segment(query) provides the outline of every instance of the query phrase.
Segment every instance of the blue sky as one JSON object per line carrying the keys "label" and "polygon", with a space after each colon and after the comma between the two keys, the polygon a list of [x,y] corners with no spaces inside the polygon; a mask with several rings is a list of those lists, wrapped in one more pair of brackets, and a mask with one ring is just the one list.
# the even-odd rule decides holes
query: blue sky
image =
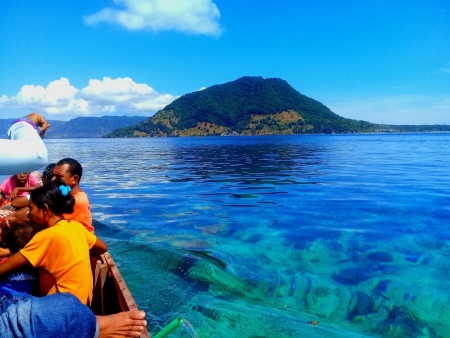
{"label": "blue sky", "polygon": [[65,120],[80,116],[127,115],[150,116],[180,96],[206,87],[231,81],[243,76],[281,77],[301,93],[323,103],[340,116],[378,123],[401,124],[450,124],[450,6],[447,0],[362,0],[358,1],[342,0],[316,1],[310,0],[85,0],[11,0],[0,2],[0,118],[18,117],[36,110],[49,119]]}

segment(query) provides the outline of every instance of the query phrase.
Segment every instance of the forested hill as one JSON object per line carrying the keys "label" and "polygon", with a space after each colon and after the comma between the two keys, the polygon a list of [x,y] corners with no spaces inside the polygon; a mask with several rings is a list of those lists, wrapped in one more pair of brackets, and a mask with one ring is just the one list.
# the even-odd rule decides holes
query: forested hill
{"label": "forested hill", "polygon": [[127,126],[134,125],[145,120],[147,118],[140,116],[105,116],[101,117],[78,117],[68,121],[53,121],[46,135],[47,138],[100,138],[108,134],[113,130]]}
{"label": "forested hill", "polygon": [[274,134],[329,133],[346,133],[386,131],[420,131],[441,130],[434,128],[409,128],[404,126],[400,129],[394,126],[374,124],[369,122],[347,119],[337,115],[321,103],[300,93],[282,79],[272,78],[265,79],[261,77],[244,77],[221,85],[215,85],[203,90],[184,95],[179,98],[143,122],[133,126],[120,129],[111,133],[106,137],[161,136],[192,136],[215,135],[234,135],[238,134],[251,135]]}

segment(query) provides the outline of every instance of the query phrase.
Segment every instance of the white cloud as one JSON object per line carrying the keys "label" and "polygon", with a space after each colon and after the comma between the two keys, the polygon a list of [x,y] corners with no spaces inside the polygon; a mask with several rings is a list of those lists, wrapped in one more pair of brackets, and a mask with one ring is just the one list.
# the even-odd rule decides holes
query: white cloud
{"label": "white cloud", "polygon": [[333,102],[327,102],[327,106],[334,112],[342,117],[384,124],[407,124],[414,125],[425,124],[429,125],[436,124],[450,124],[450,96],[412,95],[403,95],[399,96],[376,97],[364,99],[359,98],[355,99],[336,100]]}
{"label": "white cloud", "polygon": [[16,96],[8,97],[3,94],[0,98],[0,111],[13,109],[26,112],[35,111],[54,116],[48,118],[65,119],[80,116],[126,115],[135,115],[150,116],[173,101],[177,97],[169,94],[159,94],[151,87],[146,84],[135,83],[130,77],[113,79],[105,76],[102,80],[92,79],[87,86],[79,90],[70,84],[68,78],[63,78],[51,82],[45,87],[37,85],[24,85]]}
{"label": "white cloud", "polygon": [[50,82],[46,88],[40,86],[28,85],[24,85],[19,93],[18,92],[17,99],[24,103],[33,103],[39,102],[43,104],[53,105],[64,104],[76,95],[77,91],[75,87],[71,86],[67,78],[61,78],[61,79]]}
{"label": "white cloud", "polygon": [[131,31],[138,30],[159,31],[172,30],[194,34],[217,36],[221,35],[221,28],[218,22],[220,18],[220,13],[215,3],[211,0],[113,0],[117,7],[111,7],[105,8],[94,14],[84,17],[85,23],[89,25],[101,23],[108,23],[120,25]]}

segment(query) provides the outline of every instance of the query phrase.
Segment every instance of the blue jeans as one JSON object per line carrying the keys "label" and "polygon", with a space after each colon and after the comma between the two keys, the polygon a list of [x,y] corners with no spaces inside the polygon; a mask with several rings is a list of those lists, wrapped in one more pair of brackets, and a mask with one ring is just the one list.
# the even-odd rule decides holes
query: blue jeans
{"label": "blue jeans", "polygon": [[88,307],[84,305],[74,296],[68,293],[59,293],[42,297],[36,297],[21,293],[7,295],[3,294],[0,298],[0,337],[5,338],[31,337],[47,338],[67,338],[71,337],[84,338],[96,338],[98,335],[98,328],[95,315]]}

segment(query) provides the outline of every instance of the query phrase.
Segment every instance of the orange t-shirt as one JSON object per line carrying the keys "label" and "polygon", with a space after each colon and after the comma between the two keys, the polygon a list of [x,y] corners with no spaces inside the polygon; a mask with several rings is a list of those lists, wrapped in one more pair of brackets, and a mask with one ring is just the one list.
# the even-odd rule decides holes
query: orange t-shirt
{"label": "orange t-shirt", "polygon": [[73,196],[75,200],[74,212],[70,214],[62,214],[66,220],[74,220],[80,222],[89,232],[94,232],[94,228],[92,225],[92,216],[90,210],[90,205],[86,192],[80,191]]}
{"label": "orange t-shirt", "polygon": [[89,249],[93,247],[96,241],[96,236],[85,229],[81,223],[74,221],[61,220],[51,227],[38,232],[20,252],[33,266],[39,268],[40,272],[40,285],[41,291],[45,294],[53,294],[57,292],[69,292],[79,298],[82,303],[89,304],[92,299],[93,280],[89,254]]}

